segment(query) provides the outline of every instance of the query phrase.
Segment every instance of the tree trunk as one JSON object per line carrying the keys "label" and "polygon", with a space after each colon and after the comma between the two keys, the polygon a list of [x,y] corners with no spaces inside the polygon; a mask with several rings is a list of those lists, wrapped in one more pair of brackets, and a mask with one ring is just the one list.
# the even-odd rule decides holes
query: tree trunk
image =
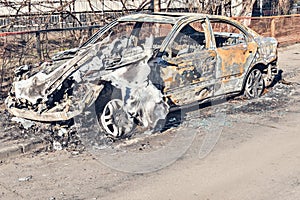
{"label": "tree trunk", "polygon": [[153,0],[153,4],[154,12],[160,12],[161,8],[161,1],[159,0]]}
{"label": "tree trunk", "polygon": [[243,1],[243,7],[239,14],[236,16],[252,16],[253,7],[256,1],[257,0],[245,0],[247,1]]}

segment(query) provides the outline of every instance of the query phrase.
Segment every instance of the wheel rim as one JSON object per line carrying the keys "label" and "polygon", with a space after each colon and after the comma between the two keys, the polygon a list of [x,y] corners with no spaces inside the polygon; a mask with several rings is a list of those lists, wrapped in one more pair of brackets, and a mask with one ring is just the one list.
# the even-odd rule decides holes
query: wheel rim
{"label": "wheel rim", "polygon": [[262,94],[264,87],[264,82],[261,71],[257,69],[254,69],[248,76],[246,83],[245,90],[245,95],[249,98],[254,98],[258,97]]}
{"label": "wheel rim", "polygon": [[100,117],[100,120],[103,127],[106,132],[111,135],[115,137],[119,137],[123,135],[125,135],[131,132],[133,128],[134,122],[133,123],[133,118],[128,115],[123,109],[123,103],[121,100],[117,99],[112,99],[106,104]]}

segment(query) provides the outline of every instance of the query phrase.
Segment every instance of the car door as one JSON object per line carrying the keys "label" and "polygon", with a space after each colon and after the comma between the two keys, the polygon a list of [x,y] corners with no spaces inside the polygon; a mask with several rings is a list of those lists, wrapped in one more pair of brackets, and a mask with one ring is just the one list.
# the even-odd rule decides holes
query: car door
{"label": "car door", "polygon": [[188,104],[194,102],[213,96],[214,86],[216,75],[216,69],[217,56],[216,51],[210,48],[210,44],[211,38],[209,34],[207,21],[205,19],[195,20],[181,27],[168,45],[165,51],[165,55],[162,57],[164,62],[160,69],[161,78],[164,80],[164,93],[177,105]]}
{"label": "car door", "polygon": [[232,22],[226,20],[218,19],[210,19],[210,21],[215,41],[215,47],[217,56],[217,60],[216,77],[218,81],[215,88],[215,95],[219,95],[228,93],[233,92],[240,91],[243,83],[244,77],[256,53],[257,49],[257,44],[248,36],[246,32],[243,28]]}

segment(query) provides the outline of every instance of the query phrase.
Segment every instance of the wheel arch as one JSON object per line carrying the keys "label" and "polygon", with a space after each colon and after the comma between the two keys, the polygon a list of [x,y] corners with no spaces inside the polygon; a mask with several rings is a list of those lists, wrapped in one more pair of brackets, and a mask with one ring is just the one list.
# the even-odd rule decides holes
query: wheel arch
{"label": "wheel arch", "polygon": [[104,85],[103,89],[98,93],[97,97],[94,102],[95,102],[95,111],[98,112],[97,114],[102,111],[107,102],[112,99],[112,97],[116,98],[120,98],[121,100],[122,94],[121,96],[121,91],[120,89],[115,87],[110,81],[104,81],[100,83],[102,84],[100,85]]}

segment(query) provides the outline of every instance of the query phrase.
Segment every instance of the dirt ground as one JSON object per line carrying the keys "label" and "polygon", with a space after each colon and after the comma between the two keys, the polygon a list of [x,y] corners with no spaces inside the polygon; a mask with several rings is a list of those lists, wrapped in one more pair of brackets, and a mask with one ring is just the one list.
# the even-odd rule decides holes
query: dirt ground
{"label": "dirt ground", "polygon": [[[283,200],[293,200],[300,199],[300,91],[300,44],[279,49],[279,64],[284,81],[279,82],[267,91],[263,97],[253,100],[234,99],[199,110],[195,110],[188,113],[186,119],[183,123],[160,134],[148,135],[118,142],[113,147],[102,150],[86,151],[82,153],[63,151],[32,153],[1,161],[0,166],[0,199],[122,199],[135,200],[146,199],[179,200],[183,199],[208,200],[230,199],[235,200],[247,199],[264,200],[268,199]],[[209,135],[210,146],[202,145]],[[13,129],[15,136],[18,129]],[[149,170],[140,171],[142,167]],[[131,153],[132,157],[125,157]]]}

